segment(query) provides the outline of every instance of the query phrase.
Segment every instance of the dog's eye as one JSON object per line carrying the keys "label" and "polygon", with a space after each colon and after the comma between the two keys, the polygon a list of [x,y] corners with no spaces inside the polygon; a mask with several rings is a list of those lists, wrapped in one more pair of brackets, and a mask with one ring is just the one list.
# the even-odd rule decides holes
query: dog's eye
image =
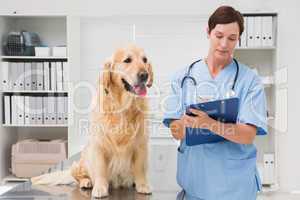
{"label": "dog's eye", "polygon": [[128,58],[123,61],[123,62],[127,63],[131,63],[132,60],[129,56]]}
{"label": "dog's eye", "polygon": [[143,62],[146,63],[147,63],[147,58],[145,57],[143,57]]}

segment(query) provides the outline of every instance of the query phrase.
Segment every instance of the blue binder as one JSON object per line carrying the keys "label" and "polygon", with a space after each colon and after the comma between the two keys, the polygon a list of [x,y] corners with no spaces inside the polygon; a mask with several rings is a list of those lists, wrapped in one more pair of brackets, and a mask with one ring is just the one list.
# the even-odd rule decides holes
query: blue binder
{"label": "blue binder", "polygon": [[[239,98],[227,98],[229,99],[225,99],[208,102],[196,104],[193,104],[187,107],[186,114],[190,116],[196,116],[190,112],[189,109],[192,108],[200,110],[205,112],[212,118],[216,120],[220,121],[224,123],[236,123],[238,113],[239,109]],[[207,143],[213,143],[220,142],[226,140],[226,139],[214,133],[207,129],[190,128],[186,128],[186,144],[189,146],[197,145]]]}

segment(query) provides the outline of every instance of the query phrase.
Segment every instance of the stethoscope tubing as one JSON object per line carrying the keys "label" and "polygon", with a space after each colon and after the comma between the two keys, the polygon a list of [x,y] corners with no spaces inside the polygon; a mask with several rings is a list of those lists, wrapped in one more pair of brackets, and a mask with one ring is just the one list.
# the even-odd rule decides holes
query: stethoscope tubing
{"label": "stethoscope tubing", "polygon": [[[195,78],[191,76],[191,71],[194,65],[202,60],[201,58],[200,60],[198,60],[194,62],[190,65],[187,73],[183,78],[181,82],[181,88],[183,88],[185,81],[189,79],[192,80],[194,86],[198,85],[197,84],[197,82]],[[231,90],[234,91],[236,83],[239,73],[239,65],[236,59],[233,58],[234,61],[236,66],[236,71],[233,84]]]}

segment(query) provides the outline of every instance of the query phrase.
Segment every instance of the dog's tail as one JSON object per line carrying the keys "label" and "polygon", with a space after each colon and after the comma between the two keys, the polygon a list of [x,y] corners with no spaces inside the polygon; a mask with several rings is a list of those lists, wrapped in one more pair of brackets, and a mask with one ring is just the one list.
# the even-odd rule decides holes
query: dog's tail
{"label": "dog's tail", "polygon": [[36,177],[31,178],[31,183],[34,185],[66,185],[71,184],[76,182],[76,181],[71,174],[71,169],[69,169],[62,171],[58,171],[46,174],[41,175]]}

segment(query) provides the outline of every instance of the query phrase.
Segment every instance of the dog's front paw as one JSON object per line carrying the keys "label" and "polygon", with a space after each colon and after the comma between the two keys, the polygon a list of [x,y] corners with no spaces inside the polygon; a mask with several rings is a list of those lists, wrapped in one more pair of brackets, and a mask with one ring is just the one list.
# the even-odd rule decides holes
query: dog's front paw
{"label": "dog's front paw", "polygon": [[93,188],[92,193],[92,197],[95,198],[103,198],[108,196],[108,185],[101,185],[95,184],[95,186]]}
{"label": "dog's front paw", "polygon": [[92,183],[90,179],[86,178],[85,178],[81,180],[80,179],[80,184],[79,185],[81,189],[88,189],[92,188]]}
{"label": "dog's front paw", "polygon": [[151,191],[151,187],[147,184],[137,184],[136,186],[136,190],[138,193],[145,194],[151,194],[152,192]]}

